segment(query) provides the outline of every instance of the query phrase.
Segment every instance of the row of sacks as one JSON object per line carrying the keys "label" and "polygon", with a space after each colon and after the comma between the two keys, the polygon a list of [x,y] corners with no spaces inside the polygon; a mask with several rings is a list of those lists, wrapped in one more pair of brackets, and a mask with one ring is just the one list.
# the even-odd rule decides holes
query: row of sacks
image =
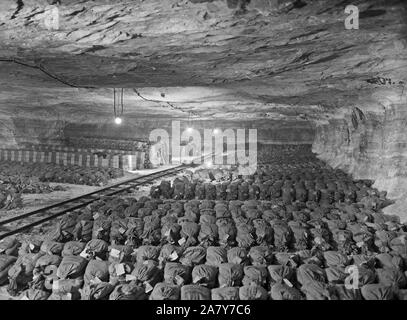
{"label": "row of sacks", "polygon": [[103,168],[83,167],[75,165],[71,165],[63,166],[54,164],[42,163],[25,163],[7,161],[3,162],[0,162],[0,175],[9,176],[22,176],[32,180],[33,177],[41,182],[53,182],[77,184],[83,185],[100,186],[106,185],[109,180],[123,176],[123,171],[115,168]]}
{"label": "row of sacks", "polygon": [[[104,299],[155,300],[188,299],[264,300],[270,298],[274,300],[326,300],[330,299],[351,300],[365,299],[376,300],[407,299],[406,290],[406,258],[394,253],[387,253],[367,255],[363,254],[348,256],[336,251],[316,252],[305,250],[291,253],[283,252],[273,252],[267,247],[252,248],[249,252],[243,248],[232,248],[228,250],[221,247],[204,248],[199,246],[187,248],[183,251],[178,247],[167,245],[162,247],[144,246],[128,251],[122,247],[114,246],[106,248],[102,240],[93,240],[82,249],[71,243],[67,243],[61,247],[48,242],[26,244],[19,248],[20,254],[18,258],[4,254],[0,255],[1,284],[9,281],[8,290],[13,296],[23,291],[22,297],[29,300],[57,299],[88,299],[95,300]],[[4,279],[5,272],[8,277]]]}
{"label": "row of sacks", "polygon": [[251,199],[256,200],[268,200],[281,199],[287,204],[297,201],[305,202],[308,201],[313,201],[326,204],[330,204],[336,202],[344,202],[353,203],[362,201],[365,197],[368,201],[374,202],[383,207],[389,204],[386,198],[386,193],[373,189],[369,183],[364,181],[350,182],[335,180],[323,181],[270,179],[265,181],[237,179],[233,181],[226,181],[218,183],[199,181],[201,180],[191,180],[185,177],[177,177],[173,182],[164,180],[158,185],[152,186],[150,190],[150,196],[155,199],[162,198],[166,199],[189,200],[194,199],[205,200],[238,200],[243,201]]}
{"label": "row of sacks", "polygon": [[89,206],[82,213],[63,217],[49,234],[48,239],[59,242],[75,240],[85,242],[91,239],[101,239],[109,243],[136,245],[147,244],[156,245],[168,243],[186,247],[200,244],[204,246],[218,245],[248,247],[259,245],[271,245],[280,250],[321,248],[323,250],[335,249],[344,251],[348,254],[363,251],[388,251],[402,241],[406,234],[406,226],[398,221],[397,217],[392,217],[359,204],[339,204],[323,207],[314,202],[301,203],[297,202],[291,205],[269,201],[219,201],[201,200],[182,201],[176,200],[153,200],[145,197],[138,200],[113,197],[98,201]]}

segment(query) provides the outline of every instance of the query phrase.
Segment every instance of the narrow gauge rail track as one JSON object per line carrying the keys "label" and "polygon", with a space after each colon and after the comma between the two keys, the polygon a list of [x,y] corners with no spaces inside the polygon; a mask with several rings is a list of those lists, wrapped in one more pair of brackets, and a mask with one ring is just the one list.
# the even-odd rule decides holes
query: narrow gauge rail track
{"label": "narrow gauge rail track", "polygon": [[[159,178],[170,176],[197,165],[193,164],[182,164],[175,167],[158,171],[157,172],[133,178],[105,187],[99,189],[95,191],[38,209],[13,217],[4,220],[0,220],[0,227],[5,228],[6,232],[0,233],[0,240],[27,230],[68,213],[84,207],[93,202],[98,200],[103,197],[115,195],[135,188],[154,181]],[[23,221],[28,218],[37,217],[38,215],[39,219],[11,230],[4,226],[14,222]]]}

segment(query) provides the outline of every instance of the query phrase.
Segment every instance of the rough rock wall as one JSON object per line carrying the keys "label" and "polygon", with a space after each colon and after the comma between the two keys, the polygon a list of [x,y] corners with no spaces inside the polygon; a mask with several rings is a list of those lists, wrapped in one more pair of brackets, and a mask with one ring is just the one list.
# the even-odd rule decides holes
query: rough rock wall
{"label": "rough rock wall", "polygon": [[405,209],[407,204],[407,136],[406,132],[407,118],[406,98],[382,101],[380,105],[365,107],[353,107],[343,113],[342,117],[338,117],[319,124],[316,129],[316,136],[313,146],[313,150],[320,158],[335,168],[339,168],[351,174],[358,179],[370,179],[375,180],[375,186],[380,190],[387,190],[389,198],[397,200],[394,204],[386,208],[385,212],[399,215],[402,221],[407,221],[407,213]]}

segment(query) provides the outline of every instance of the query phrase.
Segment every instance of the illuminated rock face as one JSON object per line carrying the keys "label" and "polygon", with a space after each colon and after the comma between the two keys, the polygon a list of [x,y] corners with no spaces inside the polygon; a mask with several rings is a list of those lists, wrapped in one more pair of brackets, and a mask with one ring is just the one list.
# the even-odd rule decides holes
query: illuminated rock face
{"label": "illuminated rock face", "polygon": [[371,179],[376,181],[374,186],[381,190],[386,190],[390,198],[397,199],[396,203],[384,209],[387,213],[399,215],[403,221],[407,221],[407,215],[405,211],[407,195],[407,138],[406,131],[407,115],[406,100],[404,96],[399,103],[390,103],[379,108],[366,110],[354,108],[342,118],[330,120],[327,124],[322,124],[317,127],[313,150],[320,158],[334,167],[342,169],[359,179]]}

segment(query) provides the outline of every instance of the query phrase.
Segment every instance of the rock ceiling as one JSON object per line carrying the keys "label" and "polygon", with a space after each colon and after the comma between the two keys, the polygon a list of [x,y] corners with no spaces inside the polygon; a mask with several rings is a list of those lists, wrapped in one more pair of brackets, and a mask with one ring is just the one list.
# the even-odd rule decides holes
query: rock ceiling
{"label": "rock ceiling", "polygon": [[[199,117],[203,119],[258,119],[319,120],[340,114],[341,110],[357,105],[374,108],[402,97],[407,79],[407,1],[319,0],[288,1],[278,0],[225,1],[149,0],[91,1],[69,0],[0,0],[0,118],[15,117],[56,119],[64,118],[71,121],[92,122],[112,113],[112,87],[125,88],[125,111],[129,116],[148,117]],[[360,11],[360,30],[346,30],[344,8],[349,4],[357,5]],[[54,28],[48,22],[53,8],[58,8],[59,26]]]}

